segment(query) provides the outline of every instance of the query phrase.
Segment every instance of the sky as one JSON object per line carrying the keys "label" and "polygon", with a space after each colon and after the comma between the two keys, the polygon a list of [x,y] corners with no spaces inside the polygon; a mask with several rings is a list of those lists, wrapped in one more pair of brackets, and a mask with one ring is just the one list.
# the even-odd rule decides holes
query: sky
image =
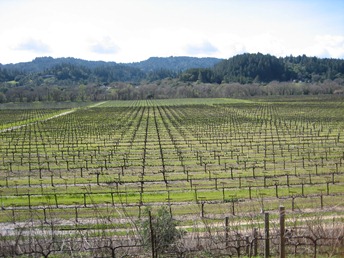
{"label": "sky", "polygon": [[48,56],[57,57],[71,57],[92,60],[114,61],[120,63],[138,62],[153,57],[184,56],[228,58],[238,54],[258,52],[277,56],[302,55],[333,58],[344,58],[344,0],[339,0],[0,0],[0,64],[32,61],[36,57]]}

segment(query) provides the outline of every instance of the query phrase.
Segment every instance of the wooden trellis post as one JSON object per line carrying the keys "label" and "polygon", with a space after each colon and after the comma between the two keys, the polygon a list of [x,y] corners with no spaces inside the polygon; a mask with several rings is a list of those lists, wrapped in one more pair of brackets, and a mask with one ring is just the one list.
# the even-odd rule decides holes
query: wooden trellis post
{"label": "wooden trellis post", "polygon": [[285,258],[286,254],[285,253],[285,208],[284,206],[280,206],[279,208],[280,220],[280,258]]}
{"label": "wooden trellis post", "polygon": [[265,240],[264,257],[264,258],[268,258],[270,256],[269,251],[270,246],[269,241],[269,214],[270,213],[266,212],[264,214],[264,219],[265,237],[264,242]]}
{"label": "wooden trellis post", "polygon": [[257,228],[254,228],[253,231],[253,256],[257,256],[258,254],[258,235]]}
{"label": "wooden trellis post", "polygon": [[226,248],[228,248],[229,244],[229,217],[225,217],[225,240]]}
{"label": "wooden trellis post", "polygon": [[152,222],[152,218],[151,211],[149,211],[149,219],[150,227],[151,241],[152,257],[153,258],[157,257],[156,256],[155,253],[156,255],[155,248],[155,242],[154,231]]}

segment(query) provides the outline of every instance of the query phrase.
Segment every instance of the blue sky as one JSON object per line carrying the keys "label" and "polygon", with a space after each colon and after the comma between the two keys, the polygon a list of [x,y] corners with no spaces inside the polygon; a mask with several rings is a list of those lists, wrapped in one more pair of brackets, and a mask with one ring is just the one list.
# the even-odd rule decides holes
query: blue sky
{"label": "blue sky", "polygon": [[339,0],[168,0],[25,0],[0,0],[0,64],[29,61],[40,56],[65,57],[121,62],[132,62],[144,60],[152,56],[186,56],[228,58],[237,54],[258,52],[280,56],[305,54],[311,56],[338,58],[344,58],[344,1]]}

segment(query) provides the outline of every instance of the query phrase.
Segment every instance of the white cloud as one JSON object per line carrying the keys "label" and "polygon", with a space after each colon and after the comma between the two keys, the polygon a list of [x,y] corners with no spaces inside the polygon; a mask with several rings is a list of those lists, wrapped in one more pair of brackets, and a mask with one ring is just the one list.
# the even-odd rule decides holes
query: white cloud
{"label": "white cloud", "polygon": [[113,54],[117,53],[120,49],[111,39],[110,37],[104,37],[104,38],[91,45],[90,48],[91,51],[97,54]]}
{"label": "white cloud", "polygon": [[211,43],[207,40],[205,40],[199,43],[186,45],[185,49],[187,54],[195,56],[201,55],[202,56],[209,56],[214,54],[218,52],[218,49]]}
{"label": "white cloud", "polygon": [[285,51],[286,49],[285,44],[282,39],[279,38],[272,33],[259,33],[251,35],[225,34],[219,34],[212,37],[212,44],[216,47],[218,51],[212,55],[217,57],[224,58],[228,58],[238,54],[247,53],[255,53],[259,52],[265,54],[269,54],[277,56],[284,56],[290,54]]}
{"label": "white cloud", "polygon": [[309,55],[321,57],[342,58],[344,58],[344,36],[342,35],[319,35],[315,37],[315,43],[309,47],[310,48],[303,50]]}
{"label": "white cloud", "polygon": [[31,38],[28,39],[20,43],[16,46],[15,45],[14,50],[26,51],[33,52],[38,54],[42,54],[51,52],[51,47],[40,40]]}
{"label": "white cloud", "polygon": [[286,49],[282,40],[273,34],[271,33],[263,33],[261,34],[246,38],[243,43],[247,52],[254,53],[260,52],[261,53],[265,54],[269,54],[277,56],[285,56],[285,49]]}

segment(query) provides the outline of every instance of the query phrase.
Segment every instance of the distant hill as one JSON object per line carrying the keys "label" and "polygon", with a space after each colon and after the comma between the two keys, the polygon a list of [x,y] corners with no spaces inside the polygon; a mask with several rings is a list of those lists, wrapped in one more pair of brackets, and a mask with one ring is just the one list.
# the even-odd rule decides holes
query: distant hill
{"label": "distant hill", "polygon": [[[270,55],[265,55],[260,53],[252,54],[246,53],[226,59],[189,57],[185,56],[175,57],[152,57],[144,61],[131,63],[122,63],[98,61],[90,61],[68,57],[64,58],[40,57],[28,62],[13,64],[0,65],[0,82],[14,81],[22,85],[29,85],[34,86],[43,79],[45,83],[55,83],[59,82],[64,84],[79,83],[86,84],[90,83],[105,84],[113,82],[129,82],[138,83],[144,80],[150,82],[167,78],[178,78],[184,82],[197,81],[207,83],[238,82],[244,84],[255,82],[260,83],[267,83],[273,81],[291,81],[320,82],[327,79],[334,80],[338,78],[344,79],[344,60],[302,56],[280,58]],[[46,78],[55,78],[49,80]]]}
{"label": "distant hill", "polygon": [[172,57],[152,57],[144,61],[124,64],[133,67],[138,68],[145,72],[150,72],[160,70],[169,70],[175,72],[179,72],[184,71],[188,69],[195,68],[211,68],[216,64],[222,61],[224,59],[212,58],[208,57],[204,58],[189,57],[185,56],[180,56],[176,57],[170,56]]}
{"label": "distant hill", "polygon": [[101,67],[117,67],[121,68],[128,67],[136,68],[141,70],[144,72],[149,72],[161,70],[169,70],[174,72],[178,72],[186,70],[192,68],[208,68],[212,67],[224,59],[210,58],[182,57],[152,57],[146,60],[138,62],[128,63],[122,63],[99,61],[91,61],[69,57],[65,58],[38,57],[30,62],[23,62],[19,63],[2,65],[0,63],[0,68],[10,70],[15,70],[23,72],[41,72],[56,66],[63,64],[70,64],[76,66],[82,66],[89,69],[93,69]]}
{"label": "distant hill", "polygon": [[107,83],[115,81],[133,82],[137,82],[144,79],[151,81],[162,79],[168,77],[176,78],[179,73],[191,68],[211,68],[222,59],[212,58],[180,57],[152,57],[144,61],[132,63],[122,63],[99,61],[91,61],[69,57],[65,58],[38,57],[30,62],[24,62],[13,64],[0,65],[0,82],[16,80],[25,77],[29,74],[40,77],[53,76],[59,80],[80,81],[96,82]]}
{"label": "distant hill", "polygon": [[23,72],[28,72],[32,73],[37,72],[41,72],[51,68],[58,65],[65,64],[69,64],[77,66],[82,66],[91,69],[102,66],[114,66],[118,65],[114,62],[94,61],[89,61],[70,57],[64,58],[41,57],[38,57],[30,62],[23,62],[12,64],[1,65],[0,68],[11,70],[15,70]]}
{"label": "distant hill", "polygon": [[0,65],[0,81],[9,81],[13,80],[22,82],[27,81],[27,77],[30,77],[30,80],[40,78],[54,77],[58,81],[79,82],[85,83],[90,82],[107,83],[115,81],[139,81],[147,75],[139,69],[113,62],[95,61],[90,61],[68,57],[66,58],[38,57],[32,61],[13,64]]}
{"label": "distant hill", "polygon": [[289,81],[320,82],[327,79],[334,80],[340,78],[344,78],[344,59],[337,59],[310,57],[304,55],[295,57],[291,56],[280,58],[270,55],[265,55],[260,53],[254,54],[245,53],[240,55],[235,56],[217,63],[213,68],[205,69],[189,69],[179,76],[184,81],[197,81],[209,83],[234,82],[238,82],[244,84],[255,82],[260,83],[267,83],[273,81]]}

